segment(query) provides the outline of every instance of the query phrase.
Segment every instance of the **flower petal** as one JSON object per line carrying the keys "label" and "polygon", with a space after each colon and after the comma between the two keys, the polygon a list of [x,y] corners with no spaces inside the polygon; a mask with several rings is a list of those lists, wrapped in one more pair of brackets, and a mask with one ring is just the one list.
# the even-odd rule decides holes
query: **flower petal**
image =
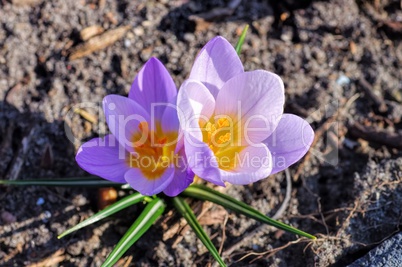
{"label": "flower petal", "polygon": [[242,141],[237,145],[246,146],[260,143],[270,135],[275,129],[283,113],[284,99],[284,86],[282,81],[279,76],[270,72],[261,70],[258,70],[250,72],[246,72],[236,76],[225,83],[220,91],[216,100],[216,104],[215,115],[230,115],[234,121],[235,129],[240,129],[237,135],[237,140]]}
{"label": "flower petal", "polygon": [[185,139],[184,144],[187,159],[189,167],[193,171],[195,175],[205,180],[220,186],[225,186],[225,185],[220,177],[220,171],[218,166],[218,162],[213,152],[206,143],[201,141],[190,134],[185,134]]}
{"label": "flower petal", "polygon": [[131,99],[117,95],[107,95],[103,100],[103,109],[105,113],[106,121],[110,130],[115,137],[119,142],[129,152],[134,152],[132,142],[132,138],[134,134],[139,131],[139,122],[148,122],[150,121],[148,113],[144,110],[141,106]]}
{"label": "flower petal", "polygon": [[256,146],[250,146],[245,148],[237,155],[236,166],[237,166],[232,172],[220,170],[222,180],[228,182],[232,184],[243,185],[253,183],[259,180],[266,178],[271,173],[272,167],[272,159],[271,154],[267,147],[263,144]]}
{"label": "flower petal", "polygon": [[215,100],[211,94],[205,86],[201,82],[193,80],[186,80],[181,87],[179,91],[177,102],[178,110],[178,114],[181,127],[187,132],[197,137],[198,139],[201,138],[200,121],[206,123],[214,112],[215,106]]}
{"label": "flower petal", "polygon": [[[180,129],[180,125],[178,115],[178,108],[176,104],[177,100],[176,102],[177,97],[174,97],[173,99],[166,103],[164,103],[164,109],[163,114],[160,121],[163,132],[176,132]],[[153,119],[157,119],[159,118],[155,118]]]}
{"label": "flower petal", "polygon": [[147,179],[142,173],[140,169],[136,168],[132,168],[126,172],[124,177],[127,183],[129,183],[132,188],[137,191],[144,195],[150,196],[162,192],[169,184],[172,181],[175,169],[174,166],[169,166],[163,173],[160,178],[152,179]]}
{"label": "flower petal", "polygon": [[314,139],[314,132],[308,122],[298,116],[291,114],[284,114],[281,119],[274,133],[265,140],[264,142],[268,147],[273,157],[273,168],[271,174],[274,174],[287,168],[303,157],[309,149]]}
{"label": "flower petal", "polygon": [[167,195],[171,197],[177,196],[179,194],[184,190],[192,183],[194,178],[194,174],[188,167],[184,149],[181,149],[178,154],[177,160],[175,163],[176,166],[175,171],[173,178],[171,182],[165,189],[163,192]]}
{"label": "flower petal", "polygon": [[226,81],[239,74],[244,72],[243,66],[234,48],[225,38],[218,36],[207,43],[200,52],[197,57],[191,71],[189,78],[201,81],[209,90],[214,97],[216,97],[219,91]]}
{"label": "flower petal", "polygon": [[[151,115],[152,104],[166,103],[177,95],[177,89],[169,73],[161,62],[153,57],[147,61],[136,77],[133,83],[130,91],[128,97],[138,103],[145,110]],[[161,118],[164,108],[158,106],[155,110],[155,118]]]}
{"label": "flower petal", "polygon": [[128,155],[124,148],[117,141],[112,134],[104,136],[104,139],[100,138],[95,138],[83,144],[79,149],[76,156],[76,161],[81,168],[94,175],[96,175],[108,180],[121,183],[125,183],[124,175],[129,169],[126,159]]}

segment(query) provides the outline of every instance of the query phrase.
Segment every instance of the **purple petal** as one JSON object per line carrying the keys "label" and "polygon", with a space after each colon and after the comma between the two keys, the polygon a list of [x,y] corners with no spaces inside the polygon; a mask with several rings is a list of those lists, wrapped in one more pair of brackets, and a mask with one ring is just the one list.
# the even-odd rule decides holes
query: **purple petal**
{"label": "purple petal", "polygon": [[176,132],[179,130],[180,126],[178,115],[178,108],[176,104],[177,100],[176,102],[177,97],[174,97],[173,99],[166,103],[164,103],[164,109],[161,121],[160,121],[163,132]]}
{"label": "purple petal", "polygon": [[201,83],[197,81],[193,80],[186,80],[181,87],[179,91],[177,103],[178,109],[178,114],[180,122],[181,127],[187,132],[200,138],[200,134],[201,135],[199,122],[207,122],[212,115],[214,111],[215,107],[215,100],[211,94],[205,86]]}
{"label": "purple petal", "polygon": [[302,158],[308,151],[314,139],[314,132],[308,122],[298,116],[291,114],[283,114],[283,115],[274,133],[265,140],[264,142],[268,147],[271,152],[273,159],[273,168],[271,174],[274,174],[287,168]]}
{"label": "purple petal", "polygon": [[266,178],[271,173],[272,167],[272,159],[271,154],[267,147],[263,144],[259,144],[259,146],[250,146],[243,149],[237,156],[236,164],[236,168],[232,171],[227,171],[221,170],[221,174],[222,180],[234,184],[243,185],[253,183],[259,180]]}
{"label": "purple petal", "polygon": [[[177,89],[169,73],[161,62],[153,57],[147,61],[136,77],[133,83],[128,97],[138,103],[145,110],[151,115],[152,104],[167,103],[177,95]],[[158,107],[154,109],[155,113],[155,118],[161,118],[164,108],[162,107]]]}
{"label": "purple petal", "polygon": [[151,179],[146,178],[143,174],[140,169],[136,168],[132,168],[126,172],[124,177],[127,183],[129,183],[132,188],[137,191],[144,195],[150,196],[162,192],[172,181],[175,169],[172,165],[164,171],[160,177]]}
{"label": "purple petal", "polygon": [[200,52],[196,59],[191,71],[189,78],[203,82],[215,98],[219,91],[226,81],[239,74],[244,72],[243,66],[234,48],[225,38],[218,36],[207,43]]}
{"label": "purple petal", "polygon": [[241,140],[241,146],[247,146],[260,143],[268,137],[275,129],[283,113],[284,99],[284,86],[280,77],[273,73],[261,70],[257,70],[250,72],[246,72],[236,76],[227,82],[220,91],[216,100],[216,104],[215,115],[229,115],[234,121],[235,129],[239,129],[237,140]]}
{"label": "purple petal", "polygon": [[220,172],[217,160],[213,152],[206,143],[203,142],[193,136],[189,134],[185,134],[185,150],[188,164],[191,170],[199,177],[205,180],[220,186],[225,186],[220,176]]}
{"label": "purple petal", "polygon": [[103,107],[105,114],[107,123],[109,128],[112,133],[122,146],[129,152],[134,152],[133,148],[132,139],[133,135],[139,131],[139,122],[148,122],[150,121],[148,113],[138,104],[134,101],[128,98],[117,95],[109,95],[104,98],[103,103]]}
{"label": "purple petal", "polygon": [[176,196],[179,194],[189,186],[193,181],[194,177],[194,173],[188,168],[187,164],[187,160],[183,148],[178,154],[177,160],[175,163],[176,166],[174,175],[173,179],[169,185],[165,188],[164,193],[169,196],[172,197]]}
{"label": "purple petal", "polygon": [[86,171],[92,174],[114,182],[125,183],[124,174],[130,169],[126,159],[128,155],[124,148],[116,140],[113,135],[108,135],[103,138],[95,138],[83,144],[79,149],[76,156],[76,160],[79,166]]}

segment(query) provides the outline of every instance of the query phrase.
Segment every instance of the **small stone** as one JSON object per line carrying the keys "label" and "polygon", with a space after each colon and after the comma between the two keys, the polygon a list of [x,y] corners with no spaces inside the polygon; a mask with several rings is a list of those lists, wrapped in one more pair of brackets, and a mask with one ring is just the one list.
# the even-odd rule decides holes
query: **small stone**
{"label": "small stone", "polygon": [[41,197],[39,198],[38,199],[36,203],[37,206],[40,206],[44,204],[45,202],[45,200]]}
{"label": "small stone", "polygon": [[52,216],[51,212],[46,210],[43,214],[42,217],[42,221],[45,223],[47,223]]}
{"label": "small stone", "polygon": [[195,40],[195,38],[194,34],[190,33],[186,33],[185,35],[184,33],[184,40],[188,42],[191,42]]}
{"label": "small stone", "polygon": [[336,81],[337,84],[341,86],[348,85],[350,84],[350,78],[342,74],[343,75],[340,75]]}
{"label": "small stone", "polygon": [[3,211],[0,216],[3,221],[3,222],[8,224],[16,222],[16,217],[14,215],[7,211]]}
{"label": "small stone", "polygon": [[128,48],[131,46],[131,41],[127,39],[125,39],[124,41],[124,45],[127,49]]}
{"label": "small stone", "polygon": [[133,31],[136,36],[140,36],[144,35],[144,28],[140,26],[135,28],[134,27]]}

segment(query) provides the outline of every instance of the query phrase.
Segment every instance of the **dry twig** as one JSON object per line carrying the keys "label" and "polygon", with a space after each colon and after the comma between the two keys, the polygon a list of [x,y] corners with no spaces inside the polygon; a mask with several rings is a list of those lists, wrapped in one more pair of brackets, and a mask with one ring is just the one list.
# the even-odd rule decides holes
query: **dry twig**
{"label": "dry twig", "polygon": [[92,53],[103,49],[113,44],[117,41],[122,38],[131,27],[132,26],[122,26],[115,29],[106,32],[100,35],[94,37],[90,39],[86,42],[74,48],[69,57],[70,60],[74,60],[88,55]]}

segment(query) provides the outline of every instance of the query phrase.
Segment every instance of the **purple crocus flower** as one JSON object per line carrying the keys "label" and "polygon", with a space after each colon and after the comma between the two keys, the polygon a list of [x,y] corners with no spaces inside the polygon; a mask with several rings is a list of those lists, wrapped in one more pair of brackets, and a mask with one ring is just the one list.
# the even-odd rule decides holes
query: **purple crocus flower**
{"label": "purple crocus flower", "polygon": [[163,191],[166,195],[175,196],[184,190],[193,180],[194,174],[188,170],[183,145],[183,139],[179,131],[179,122],[175,106],[177,94],[177,89],[170,75],[161,62],[155,58],[151,58],[140,71],[134,81],[128,96],[110,95],[106,96],[103,101],[103,108],[111,134],[107,135],[103,138],[95,138],[81,146],[76,156],[76,160],[81,167],[88,172],[108,180],[121,183],[129,183],[131,187],[144,195],[153,195]]}
{"label": "purple crocus flower", "polygon": [[206,44],[196,59],[189,77],[180,88],[178,96],[179,118],[185,137],[185,150],[189,166],[196,175],[215,184],[225,186],[224,182],[235,184],[247,184],[257,181],[287,168],[305,155],[314,140],[314,132],[308,123],[300,117],[290,114],[283,114],[284,98],[284,86],[280,77],[268,71],[260,70],[245,72],[238,56],[232,45],[225,39],[221,37],[216,37]]}

